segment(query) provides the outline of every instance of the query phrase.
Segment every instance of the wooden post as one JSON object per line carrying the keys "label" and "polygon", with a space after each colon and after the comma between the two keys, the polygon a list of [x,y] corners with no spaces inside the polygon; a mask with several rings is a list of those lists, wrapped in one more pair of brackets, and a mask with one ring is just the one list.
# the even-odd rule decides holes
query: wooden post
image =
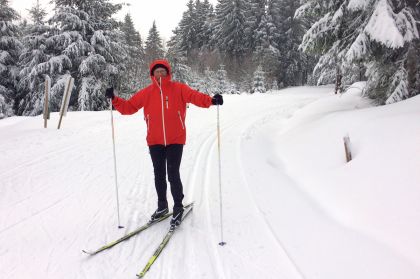
{"label": "wooden post", "polygon": [[342,83],[341,85],[342,79],[342,75],[341,70],[339,66],[336,66],[336,77],[335,90],[335,94],[340,93],[342,93]]}
{"label": "wooden post", "polygon": [[49,98],[50,86],[51,84],[49,76],[46,76],[44,86],[45,86],[44,93],[44,109],[43,114],[44,124],[44,128],[47,128],[47,121],[49,118],[49,107],[48,109],[49,102]]}
{"label": "wooden post", "polygon": [[60,112],[60,116],[58,125],[58,129],[60,129],[63,116],[65,117],[68,106],[74,79],[70,76],[68,81],[65,87],[62,104],[61,107]]}
{"label": "wooden post", "polygon": [[345,151],[346,155],[346,158],[347,162],[351,161],[352,159],[352,157],[350,145],[350,139],[348,135],[343,138],[344,142]]}

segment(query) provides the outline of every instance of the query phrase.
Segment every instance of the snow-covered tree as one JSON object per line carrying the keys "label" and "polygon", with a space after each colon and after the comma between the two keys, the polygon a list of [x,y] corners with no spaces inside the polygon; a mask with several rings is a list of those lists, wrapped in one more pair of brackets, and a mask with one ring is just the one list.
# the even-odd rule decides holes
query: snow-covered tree
{"label": "snow-covered tree", "polygon": [[319,74],[319,83],[330,81],[332,76],[346,75],[346,70],[352,69],[354,63],[362,63],[366,66],[367,86],[367,94],[381,103],[388,103],[406,98],[410,95],[407,85],[407,76],[406,63],[408,46],[418,39],[419,35],[415,20],[413,16],[415,7],[409,0],[398,1],[394,0],[368,0],[364,1],[356,0],[331,0],[326,6],[323,0],[307,0],[297,13],[297,17],[318,14],[317,20],[307,32],[300,47],[306,52],[313,52],[322,54],[315,69]]}
{"label": "snow-covered tree", "polygon": [[249,9],[246,13],[246,23],[245,32],[247,40],[246,44],[248,49],[252,51],[256,50],[257,44],[257,40],[263,36],[267,36],[267,34],[260,34],[260,32],[267,32],[260,27],[266,25],[266,22],[263,23],[261,22],[266,20],[266,4],[267,0],[249,0],[249,6],[248,4]]}
{"label": "snow-covered tree", "polygon": [[209,0],[205,0],[201,6],[200,6],[204,11],[205,12],[200,11],[200,8],[197,12],[198,16],[203,16],[204,22],[203,29],[202,27],[202,32],[197,35],[198,36],[198,40],[202,43],[200,47],[202,51],[205,50],[209,50],[214,48],[213,41],[212,39],[214,35],[215,25],[215,15],[213,7],[208,1]]}
{"label": "snow-covered tree", "polygon": [[253,86],[251,92],[252,93],[264,93],[267,91],[265,81],[264,72],[261,66],[258,66],[254,73],[253,82]]}
{"label": "snow-covered tree", "polygon": [[164,51],[161,37],[154,21],[150,30],[149,31],[147,39],[145,43],[145,52],[146,60],[148,64],[152,62],[153,60],[158,59],[162,59],[164,56]]}
{"label": "snow-covered tree", "polygon": [[186,57],[190,57],[193,51],[198,50],[198,42],[197,37],[198,29],[196,16],[196,12],[194,4],[192,0],[190,0],[187,5],[187,11],[184,12],[181,20],[179,24],[179,30],[177,34],[179,34],[179,41],[178,45],[179,51],[183,52]]}
{"label": "snow-covered tree", "polygon": [[280,89],[279,88],[277,80],[274,80],[272,84],[271,89],[273,91]]}
{"label": "snow-covered tree", "polygon": [[265,13],[260,12],[265,10],[260,1],[254,0],[260,3],[259,25],[255,28],[252,23],[252,19],[248,25],[254,30],[253,40],[255,45],[254,52],[254,60],[257,65],[261,65],[269,83],[276,80],[287,85],[301,85],[306,81],[308,72],[307,68],[311,68],[310,60],[298,48],[307,27],[300,19],[294,18],[295,11],[298,7],[298,2],[291,0],[267,0]]}
{"label": "snow-covered tree", "polygon": [[224,69],[225,65],[221,64],[219,69],[216,73],[216,79],[215,77],[216,84],[215,88],[213,92],[213,93],[218,94],[216,93],[221,94],[226,93],[227,89],[228,89],[227,74],[226,70]]}
{"label": "snow-covered tree", "polygon": [[[339,54],[345,46],[352,39],[347,35],[352,34],[353,30],[347,26],[350,24],[349,19],[345,17],[343,7],[345,0],[332,0],[326,2],[322,0],[307,0],[305,4],[296,11],[296,19],[303,19],[305,16],[311,19],[315,18],[316,22],[311,27],[304,36],[300,47],[305,53],[322,54],[314,70],[319,79],[317,84],[331,83],[335,81],[337,85],[341,83],[340,78],[342,74],[344,64],[342,55]],[[346,33],[346,37],[342,36]]]}
{"label": "snow-covered tree", "polygon": [[212,30],[209,24],[213,17],[213,7],[208,0],[204,0],[203,2],[196,0],[195,5],[195,15],[194,20],[196,28],[196,33],[197,31],[196,37],[197,45],[198,49],[202,49],[203,47],[207,47],[210,43],[211,38]]}
{"label": "snow-covered tree", "polygon": [[8,0],[0,0],[0,119],[12,115],[14,110],[17,111],[17,103],[15,99],[17,98],[17,78],[19,69],[18,66],[18,61],[22,45],[18,38],[19,38],[19,30],[13,21],[18,19],[19,17],[15,10],[9,6]]}
{"label": "snow-covered tree", "polygon": [[124,40],[124,34],[118,28],[118,22],[112,16],[116,14],[121,8],[121,4],[113,4],[108,0],[91,0],[82,2],[81,9],[85,9],[90,17],[90,22],[93,28],[92,33],[87,34],[86,38],[93,50],[89,52],[87,57],[80,63],[79,70],[80,83],[78,86],[79,93],[78,98],[78,109],[83,110],[100,110],[108,108],[108,104],[103,95],[105,88],[111,84],[116,85],[120,88],[121,77],[124,71],[127,58],[127,49]]}
{"label": "snow-covered tree", "polygon": [[[91,45],[93,51],[89,52],[86,58],[81,62],[78,70],[80,79],[77,87],[79,91],[78,98],[78,109],[83,111],[86,110],[101,110],[106,109],[108,105],[103,95],[104,90],[110,84],[117,85],[117,89],[121,87],[121,75],[118,74],[126,70],[123,68],[125,57],[125,47],[119,42],[112,42],[118,36],[117,32],[107,32],[107,30],[96,30],[90,39]],[[110,39],[112,35],[114,39]],[[118,40],[122,40],[120,36]]]}
{"label": "snow-covered tree", "polygon": [[280,11],[278,15],[281,23],[278,28],[279,36],[278,46],[281,54],[279,60],[280,78],[286,86],[301,85],[305,83],[306,79],[306,68],[312,66],[305,64],[307,55],[306,55],[299,50],[299,46],[305,32],[306,31],[304,23],[299,19],[294,17],[294,15],[299,6],[298,2],[294,0],[282,0],[280,3]]}
{"label": "snow-covered tree", "polygon": [[240,90],[238,84],[239,83],[232,82],[230,82],[228,83],[229,87],[227,92],[229,92],[231,94],[240,94]]}
{"label": "snow-covered tree", "polygon": [[278,66],[281,54],[279,50],[277,32],[277,28],[274,22],[270,13],[267,13],[267,15],[263,15],[258,26],[256,31],[254,41],[255,39],[254,60],[257,65],[262,65],[262,70],[266,73],[269,80],[278,80],[280,75],[279,74],[279,66]]}
{"label": "snow-covered tree", "polygon": [[148,66],[145,60],[145,54],[141,37],[139,33],[135,28],[130,14],[127,14],[121,26],[121,31],[123,32],[125,45],[127,49],[128,54],[128,58],[126,61],[126,66],[121,78],[121,84],[119,90],[122,95],[132,93],[141,88],[146,86],[150,80],[148,72]]}
{"label": "snow-covered tree", "polygon": [[[206,1],[195,0],[195,5],[191,0],[187,5],[186,10],[180,23],[174,31],[174,35],[169,42],[168,57],[180,59],[184,65],[189,66],[193,72],[203,73],[207,67],[216,71],[220,64],[224,64],[228,77],[238,83],[242,91],[251,91],[253,72],[258,65],[262,66],[268,82],[288,80],[287,85],[301,84],[306,80],[310,67],[308,55],[303,55],[298,49],[298,43],[303,35],[303,25],[300,20],[292,18],[297,5],[292,1],[288,0],[286,4],[281,0],[219,0],[214,13],[212,6]],[[284,44],[280,51],[280,43]],[[287,4],[288,8],[283,7]]]}
{"label": "snow-covered tree", "polygon": [[89,0],[85,1],[55,0],[56,6],[55,13],[49,21],[54,28],[46,43],[51,52],[51,56],[47,62],[40,65],[39,69],[51,75],[53,85],[51,90],[53,110],[58,109],[59,103],[55,102],[62,96],[65,83],[70,75],[75,79],[75,90],[78,94],[73,94],[70,105],[80,110],[100,110],[108,107],[107,102],[103,95],[103,90],[111,84],[115,86],[120,79],[118,75],[122,72],[126,55],[126,50],[123,46],[123,34],[117,30],[119,24],[111,17],[122,8],[120,4],[112,4],[107,0]]}
{"label": "snow-covered tree", "polygon": [[182,17],[181,21],[173,32],[174,33],[167,45],[168,47],[168,51],[167,55],[172,57],[177,56],[177,59],[181,59],[183,64],[191,68],[192,71],[203,72],[208,65],[208,61],[212,60],[213,55],[211,52],[210,42],[212,34],[212,22],[213,8],[211,4],[206,0],[203,2],[196,0],[194,4],[192,0],[187,3],[187,8]]}
{"label": "snow-covered tree", "polygon": [[175,55],[174,57],[170,57],[169,60],[171,64],[172,70],[172,77],[174,80],[188,84],[190,84],[194,82],[193,75],[191,68],[186,64],[186,60],[182,57],[178,58]]}
{"label": "snow-covered tree", "polygon": [[47,35],[50,29],[45,22],[46,11],[40,5],[38,0],[35,5],[29,10],[31,22],[27,25],[25,35],[23,39],[24,48],[20,56],[20,64],[22,68],[19,74],[18,92],[21,100],[19,104],[18,113],[20,115],[37,115],[42,113],[44,103],[45,81],[45,73],[41,72],[38,72],[38,65],[45,62],[50,58],[46,52],[46,41]]}
{"label": "snow-covered tree", "polygon": [[266,11],[267,21],[267,27],[269,31],[268,33],[270,42],[275,42],[278,48],[278,44],[280,40],[280,28],[282,23],[281,14],[281,0],[267,0],[267,7]]}
{"label": "snow-covered tree", "polygon": [[181,31],[179,27],[178,27],[173,31],[175,35],[171,38],[167,44],[168,48],[167,54],[166,56],[171,64],[172,68],[172,79],[185,83],[190,83],[192,80],[192,74],[191,69],[188,65],[188,58],[186,52],[182,50],[182,40]]}
{"label": "snow-covered tree", "polygon": [[216,73],[208,68],[207,68],[204,73],[204,80],[203,85],[202,92],[209,94],[213,94],[215,93],[214,90],[217,86],[217,82]]}
{"label": "snow-covered tree", "polygon": [[[78,66],[77,65],[90,49],[90,44],[83,39],[84,33],[89,29],[87,25],[88,15],[84,12],[79,11],[75,8],[68,6],[60,6],[60,3],[56,3],[55,13],[49,21],[51,29],[46,38],[45,43],[48,60],[37,65],[36,69],[39,75],[49,75],[51,79],[51,89],[49,103],[51,112],[60,110],[60,103],[66,83],[70,75],[77,79]],[[77,101],[78,100],[69,102],[72,107]],[[76,84],[79,82],[76,79]]]}
{"label": "snow-covered tree", "polygon": [[231,71],[234,77],[239,77],[243,68],[243,64],[245,60],[245,55],[249,50],[247,47],[247,42],[245,30],[246,30],[246,13],[248,10],[248,3],[243,0],[219,0],[216,9],[214,24],[214,29],[213,44],[219,51],[225,55],[225,62]]}

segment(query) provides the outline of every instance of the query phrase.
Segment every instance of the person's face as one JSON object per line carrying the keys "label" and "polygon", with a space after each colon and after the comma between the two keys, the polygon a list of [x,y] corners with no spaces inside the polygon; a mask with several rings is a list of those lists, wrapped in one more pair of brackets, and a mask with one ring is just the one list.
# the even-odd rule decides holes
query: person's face
{"label": "person's face", "polygon": [[158,80],[162,77],[163,77],[167,76],[167,70],[164,68],[156,68],[153,73],[154,77]]}

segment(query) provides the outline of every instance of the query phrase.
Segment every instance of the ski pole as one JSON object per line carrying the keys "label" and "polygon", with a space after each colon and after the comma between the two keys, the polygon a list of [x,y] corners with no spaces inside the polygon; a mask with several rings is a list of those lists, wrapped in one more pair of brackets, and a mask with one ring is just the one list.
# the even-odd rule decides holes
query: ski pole
{"label": "ski pole", "polygon": [[217,128],[218,148],[218,155],[219,175],[219,193],[220,213],[221,233],[221,241],[218,245],[223,246],[227,243],[223,241],[223,216],[222,211],[223,213],[222,193],[222,189],[221,172],[221,156],[220,137],[220,129],[219,110],[219,105],[217,105]]}
{"label": "ski pole", "polygon": [[117,170],[116,156],[115,145],[115,138],[114,125],[113,116],[112,103],[112,99],[110,99],[110,108],[111,116],[112,136],[113,147],[114,167],[115,179],[116,193],[117,209],[118,227],[119,229],[124,228],[120,223],[119,201],[118,189]]}

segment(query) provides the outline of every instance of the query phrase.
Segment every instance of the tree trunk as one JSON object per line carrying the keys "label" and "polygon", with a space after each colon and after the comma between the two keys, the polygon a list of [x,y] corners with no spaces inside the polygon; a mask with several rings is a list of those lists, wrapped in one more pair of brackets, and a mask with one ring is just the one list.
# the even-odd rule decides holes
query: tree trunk
{"label": "tree trunk", "polygon": [[336,77],[335,90],[335,94],[343,92],[342,91],[342,83],[341,85],[342,75],[341,70],[339,66],[337,66],[336,69]]}

